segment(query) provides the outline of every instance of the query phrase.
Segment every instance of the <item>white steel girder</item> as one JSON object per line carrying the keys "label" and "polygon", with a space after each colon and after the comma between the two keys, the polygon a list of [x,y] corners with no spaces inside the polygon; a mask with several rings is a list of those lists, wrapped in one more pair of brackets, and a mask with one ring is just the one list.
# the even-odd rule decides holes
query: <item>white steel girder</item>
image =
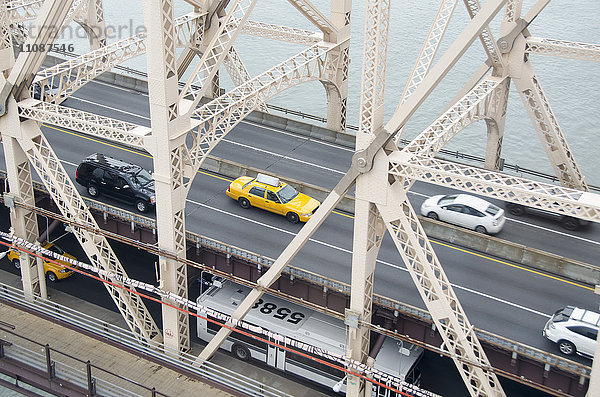
{"label": "white steel girder", "polygon": [[[146,53],[146,31],[89,52],[38,72],[34,80],[40,87],[52,87],[53,91],[41,90],[41,99],[47,102],[55,102],[60,103],[84,85],[106,71],[110,70],[113,66],[140,55]],[[195,36],[197,21],[204,18],[206,14],[191,13],[176,19],[175,23],[178,46],[183,46],[189,40]]]}
{"label": "white steel girder", "polygon": [[338,39],[330,36],[337,34],[338,28],[327,18],[312,4],[307,0],[288,0],[288,2],[301,12],[306,18],[310,22],[323,33],[325,41],[330,41],[334,42]]}
{"label": "white steel girder", "polygon": [[317,33],[312,31],[261,22],[248,20],[246,23],[242,25],[242,33],[258,37],[284,41],[286,42],[309,45],[312,45],[323,40],[323,36],[321,32]]}
{"label": "white steel girder", "polygon": [[[480,35],[480,40],[491,64],[495,69],[504,70],[504,61],[499,50],[489,27],[484,28]],[[472,19],[479,11],[480,7],[479,0],[464,0],[465,6],[466,4],[468,14]]]}
{"label": "white steel girder", "polygon": [[10,69],[14,63],[14,53],[12,43],[12,36],[11,21],[9,13],[7,9],[7,3],[3,1],[4,2],[0,2],[0,72]]}
{"label": "white steel girder", "polygon": [[92,50],[106,46],[106,30],[104,14],[103,0],[88,0],[86,9],[82,11],[80,18],[75,18],[82,27],[83,27],[87,34],[89,43]]}
{"label": "white steel girder", "polygon": [[5,3],[8,9],[10,21],[11,23],[16,24],[21,23],[28,20],[35,19],[44,1],[45,0],[14,0],[10,1],[6,1]]}
{"label": "white steel girder", "polygon": [[137,125],[131,123],[110,118],[58,105],[29,98],[18,103],[19,116],[26,118],[61,127],[121,144],[138,149],[145,150],[144,140],[151,132],[150,128]]}
{"label": "white steel girder", "polygon": [[[353,165],[342,179],[322,203],[319,210],[309,220],[263,276],[257,280],[258,285],[264,288],[270,286],[279,276],[284,268],[304,245],[354,183],[360,172],[367,173],[382,169],[373,163],[373,158],[392,138],[392,134],[386,131],[396,131],[401,128],[458,59],[488,24],[504,4],[506,0],[490,0],[482,8],[432,71],[423,81],[407,101],[405,106],[401,107],[384,129],[380,130],[368,147],[357,152],[353,159]],[[485,354],[481,349],[473,331],[464,327],[468,322],[449,285],[439,271],[425,273],[429,277],[434,277],[428,283],[441,285],[444,300],[426,301],[442,327],[440,332],[447,332],[448,339],[459,334],[466,339],[450,340],[447,345],[455,353],[454,360],[459,371],[463,371],[463,379],[468,382],[467,387],[472,395],[500,396],[504,395],[496,377],[489,366]],[[238,307],[228,325],[234,325],[236,320],[243,318],[262,294],[262,289],[253,289],[247,297]],[[201,353],[199,360],[206,360],[211,356],[230,333],[230,329],[222,328]],[[424,247],[418,243],[410,253],[413,259],[417,254],[426,259],[428,255],[423,251]],[[395,197],[405,197],[404,192],[400,191]],[[427,241],[427,237],[423,233],[421,237]],[[388,222],[395,220],[388,217]],[[406,223],[408,217],[401,221]]]}
{"label": "white steel girder", "polygon": [[[10,213],[12,231],[15,235],[24,239],[29,242],[35,242],[39,232],[36,214],[15,205],[10,205],[11,200],[17,200],[27,205],[35,206],[35,199],[29,160],[19,145],[16,138],[21,135],[21,125],[17,114],[10,113],[0,119],[0,128],[7,172],[9,193],[5,194],[5,204],[11,208]],[[42,296],[46,295],[45,280],[42,267],[42,277],[39,276],[36,260],[26,252],[22,252],[19,256],[23,289],[28,297]],[[9,106],[14,106],[14,100],[10,100]],[[4,81],[4,76],[0,74],[0,81]]]}
{"label": "white steel girder", "polygon": [[[154,133],[146,140],[153,147],[150,151],[153,156],[155,189],[156,195],[156,219],[159,248],[173,254],[178,258],[185,259],[186,255],[185,220],[185,204],[186,192],[184,184],[185,136],[180,134],[183,129],[183,122],[186,118],[180,115],[178,96],[178,81],[175,39],[176,35],[174,21],[172,0],[143,0],[144,22],[148,28],[147,49],[147,62],[151,124]],[[189,318],[187,312],[182,304],[165,297],[161,306],[162,310],[164,344],[166,351],[176,355],[190,348]],[[188,298],[187,277],[187,264],[172,257],[159,256],[160,276],[160,284],[164,290],[184,299]]]}
{"label": "white steel girder", "polygon": [[182,115],[190,116],[194,111],[199,102],[210,86],[207,82],[210,82],[228,55],[233,43],[241,30],[241,26],[246,22],[257,0],[236,0],[232,5],[230,10],[219,25],[203,53],[199,63],[193,71],[186,84],[179,95],[180,103],[180,110]]}
{"label": "white steel girder", "polygon": [[558,57],[588,61],[600,62],[600,45],[594,44],[544,38],[534,37],[527,37],[526,40],[525,53],[548,55]]}
{"label": "white steel girder", "polygon": [[[471,396],[482,396],[495,397],[504,395],[502,388],[458,299],[407,197],[402,179],[388,187],[387,200],[386,204],[378,204],[377,207],[394,242],[443,340],[443,347],[452,354],[460,374]],[[380,155],[379,160],[385,164],[385,157]]]}
{"label": "white steel girder", "polygon": [[551,184],[539,182],[494,171],[482,169],[437,159],[427,156],[412,156],[405,152],[397,152],[389,155],[390,167],[390,175],[414,179],[475,193],[480,195],[546,210],[552,212],[576,217],[596,222],[600,221],[600,195],[588,192]]}
{"label": "white steel girder", "polygon": [[[233,82],[234,86],[240,86],[245,83],[251,80],[251,76],[238,53],[236,49],[232,46],[229,51],[229,53],[225,60],[224,65],[227,71]],[[258,109],[266,113],[268,112],[267,104],[263,102],[263,103],[259,105]]]}
{"label": "white steel girder", "polygon": [[74,185],[37,125],[35,121],[29,120],[21,123],[23,136],[19,143],[44,184],[61,213],[66,218],[72,220],[78,225],[85,225],[81,227],[73,227],[73,232],[93,265],[112,273],[113,277],[106,280],[104,284],[131,331],[141,340],[161,341],[161,334],[155,323],[140,297],[123,286],[120,281],[124,277],[128,277],[105,237],[93,231],[100,229]]}
{"label": "white steel girder", "polygon": [[490,77],[485,79],[466,95],[443,114],[425,130],[405,146],[404,150],[413,153],[418,153],[422,155],[434,155],[451,139],[459,132],[467,126],[483,118],[496,89],[502,83],[503,79]]}
{"label": "white steel girder", "polygon": [[219,97],[194,111],[191,121],[193,126],[188,132],[192,140],[192,145],[188,150],[190,168],[186,170],[186,177],[191,178],[186,183],[188,189],[191,184],[193,175],[197,172],[204,160],[217,143],[221,141],[230,130],[248,114],[269,98],[278,93],[295,85],[308,81],[324,78],[326,72],[337,67],[329,61],[328,54],[333,46],[322,43],[310,47],[306,50]]}
{"label": "white steel girder", "polygon": [[[386,171],[376,172],[359,175],[356,182],[350,305],[346,312],[346,323],[348,327],[347,355],[355,361],[372,366],[374,361],[370,354],[370,332],[368,328],[359,326],[359,320],[370,323],[372,314],[374,275],[377,258],[385,230],[382,218],[378,213],[374,202],[381,200],[379,186],[382,181],[379,177],[383,175],[385,184]],[[366,5],[363,64],[362,68],[361,107],[360,127],[356,137],[356,150],[361,150],[368,147],[383,126],[384,113],[385,83],[389,37],[390,0],[369,0]],[[361,378],[352,374],[347,374],[347,396],[371,396],[372,387]]]}
{"label": "white steel girder", "polygon": [[571,150],[546,97],[538,77],[536,76],[530,63],[526,61],[520,69],[522,73],[518,76],[512,76],[519,93],[542,144],[561,184],[566,186],[584,190],[588,190],[587,185]]}
{"label": "white steel girder", "polygon": [[[401,106],[421,82],[428,71],[438,51],[442,39],[445,33],[456,6],[458,0],[444,0],[441,4],[419,55],[416,63],[412,71],[398,106]],[[398,138],[401,134],[400,131]]]}

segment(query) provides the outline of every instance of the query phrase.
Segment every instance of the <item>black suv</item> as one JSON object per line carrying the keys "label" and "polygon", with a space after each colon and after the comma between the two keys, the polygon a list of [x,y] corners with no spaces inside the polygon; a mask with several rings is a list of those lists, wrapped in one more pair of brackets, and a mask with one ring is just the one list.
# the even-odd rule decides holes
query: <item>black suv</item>
{"label": "black suv", "polygon": [[555,213],[536,208],[521,205],[514,203],[506,202],[505,205],[509,213],[516,216],[520,216],[529,213],[541,216],[550,219],[557,220],[562,226],[564,228],[568,230],[575,230],[580,228],[589,224],[588,221],[565,215]]}
{"label": "black suv", "polygon": [[87,188],[88,193],[93,197],[97,197],[102,194],[130,204],[135,204],[138,211],[144,213],[148,211],[151,207],[155,206],[155,190],[153,178],[148,171],[137,165],[126,163],[99,153],[95,153],[84,159],[78,167],[76,173],[76,181]]}

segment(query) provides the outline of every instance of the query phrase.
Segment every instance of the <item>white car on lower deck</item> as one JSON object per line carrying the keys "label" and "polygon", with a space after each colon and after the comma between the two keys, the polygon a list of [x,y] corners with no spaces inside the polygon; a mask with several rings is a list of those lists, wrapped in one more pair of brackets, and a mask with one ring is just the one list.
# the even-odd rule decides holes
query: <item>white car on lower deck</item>
{"label": "white car on lower deck", "polygon": [[481,233],[495,234],[501,231],[505,223],[504,210],[489,202],[480,198],[466,194],[453,194],[451,195],[439,195],[433,196],[426,200],[421,207],[421,215],[432,219],[439,220],[474,230]]}

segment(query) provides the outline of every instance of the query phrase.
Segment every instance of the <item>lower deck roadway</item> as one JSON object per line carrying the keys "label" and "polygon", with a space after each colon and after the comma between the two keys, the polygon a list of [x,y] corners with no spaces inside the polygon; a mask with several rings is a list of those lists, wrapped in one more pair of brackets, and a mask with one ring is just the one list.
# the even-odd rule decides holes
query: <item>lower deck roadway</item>
{"label": "lower deck roadway", "polygon": [[[161,365],[78,332],[0,302],[0,320],[16,327],[14,332],[42,344],[47,344],[52,348],[84,361],[90,360],[91,364],[139,383],[149,388],[155,387],[157,392],[176,397],[195,396],[225,397],[238,395],[231,392],[218,389],[197,379],[193,379]],[[214,363],[276,388],[293,396],[324,396],[328,395],[309,387],[265,369],[235,359],[226,353],[219,352],[210,360]],[[85,313],[116,325],[125,325],[119,314],[55,290],[48,289],[49,299],[57,303]],[[0,269],[0,282],[21,289],[21,281],[19,277]],[[195,354],[199,354],[201,346],[197,344],[191,348]],[[0,395],[4,395],[1,386]]]}

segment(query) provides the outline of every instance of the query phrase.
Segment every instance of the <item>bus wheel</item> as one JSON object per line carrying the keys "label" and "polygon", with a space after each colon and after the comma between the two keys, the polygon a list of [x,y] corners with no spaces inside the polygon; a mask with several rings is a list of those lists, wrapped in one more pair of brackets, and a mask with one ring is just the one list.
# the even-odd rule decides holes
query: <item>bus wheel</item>
{"label": "bus wheel", "polygon": [[250,357],[250,353],[248,349],[247,348],[243,346],[238,344],[234,344],[232,347],[232,352],[235,357],[243,361],[248,361]]}

